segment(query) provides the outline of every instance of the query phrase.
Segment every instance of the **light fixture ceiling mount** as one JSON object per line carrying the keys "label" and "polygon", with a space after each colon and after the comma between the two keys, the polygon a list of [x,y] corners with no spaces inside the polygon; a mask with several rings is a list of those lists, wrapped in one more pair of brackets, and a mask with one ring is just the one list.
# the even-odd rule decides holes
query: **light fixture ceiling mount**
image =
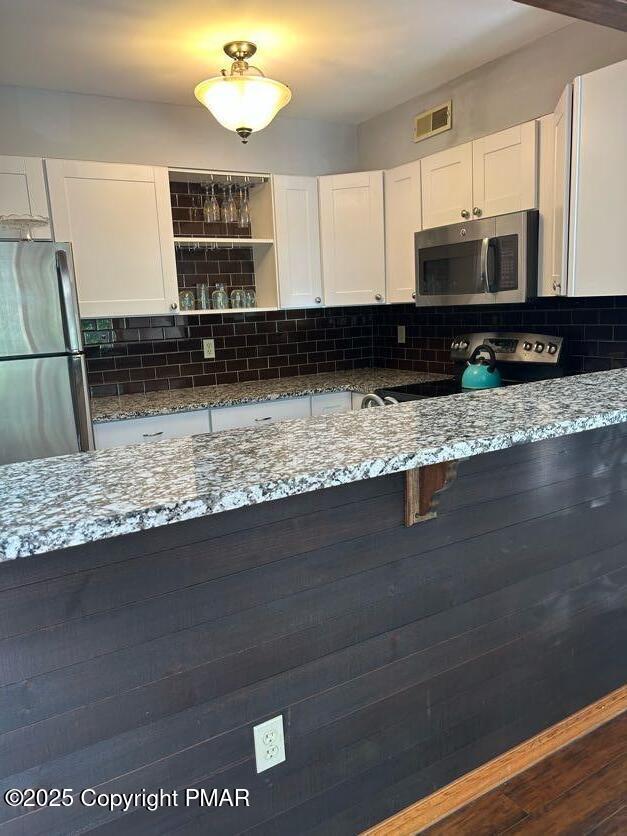
{"label": "light fixture ceiling mount", "polygon": [[[207,79],[196,86],[194,92],[196,97],[226,129],[235,131],[245,144],[253,131],[259,131],[268,125],[276,115],[291,100],[291,92],[287,86],[278,81],[266,77],[260,69],[247,63],[257,50],[256,45],[248,41],[238,40],[224,44],[224,51],[233,61],[229,74],[223,68],[221,75]],[[258,74],[251,74],[251,70]]]}

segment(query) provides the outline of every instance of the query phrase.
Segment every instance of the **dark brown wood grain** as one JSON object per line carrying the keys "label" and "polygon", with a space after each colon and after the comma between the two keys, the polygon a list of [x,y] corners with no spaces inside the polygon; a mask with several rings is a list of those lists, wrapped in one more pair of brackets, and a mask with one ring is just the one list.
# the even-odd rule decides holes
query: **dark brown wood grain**
{"label": "dark brown wood grain", "polygon": [[[224,786],[249,788],[252,806],[239,810],[171,808],[152,813],[139,809],[123,815],[100,808],[39,809],[29,812],[0,805],[0,833],[34,836],[86,832],[105,834],[206,833],[292,834],[301,831],[342,836],[370,826],[613,690],[625,680],[627,579],[626,434],[620,426],[515,448],[463,461],[452,488],[439,494],[438,516],[425,525],[404,527],[404,474],[383,477],[0,565],[0,793],[11,786],[97,786],[103,791]],[[282,713],[286,730],[287,762],[258,776],[253,765],[252,726]]]}
{"label": "dark brown wood grain", "polygon": [[516,0],[520,3],[562,14],[571,17],[617,29],[627,32],[627,4],[622,0]]}

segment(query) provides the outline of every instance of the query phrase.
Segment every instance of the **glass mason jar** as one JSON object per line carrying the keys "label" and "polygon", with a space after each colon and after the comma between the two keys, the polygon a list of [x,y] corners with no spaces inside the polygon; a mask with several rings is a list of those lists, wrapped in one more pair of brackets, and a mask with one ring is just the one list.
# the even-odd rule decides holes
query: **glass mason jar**
{"label": "glass mason jar", "polygon": [[194,293],[191,289],[187,289],[179,291],[179,309],[182,311],[189,311],[195,309],[195,298]]}
{"label": "glass mason jar", "polygon": [[224,288],[224,285],[219,283],[216,287],[212,294],[212,308],[217,309],[228,309],[229,305],[229,301],[228,296]]}
{"label": "glass mason jar", "polygon": [[230,298],[231,308],[244,308],[246,305],[245,291],[241,288],[234,288],[231,292]]}
{"label": "glass mason jar", "polygon": [[256,294],[254,288],[247,288],[245,292],[245,307],[250,308],[254,308],[256,305]]}

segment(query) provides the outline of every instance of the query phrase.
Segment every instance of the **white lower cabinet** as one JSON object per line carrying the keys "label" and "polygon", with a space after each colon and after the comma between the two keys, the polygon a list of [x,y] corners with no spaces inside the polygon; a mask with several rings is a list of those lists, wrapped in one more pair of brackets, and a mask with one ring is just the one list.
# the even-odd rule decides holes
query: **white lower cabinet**
{"label": "white lower cabinet", "polygon": [[206,433],[210,432],[209,415],[209,410],[194,411],[165,415],[115,421],[94,424],[94,437],[96,449],[103,449],[125,445],[156,441]]}
{"label": "white lower cabinet", "polygon": [[312,395],[311,400],[311,412],[312,416],[350,412],[352,408],[351,396],[351,392],[335,392],[331,393],[325,393]]}
{"label": "white lower cabinet", "polygon": [[213,408],[211,412],[211,421],[212,431],[217,432],[242,427],[263,427],[284,420],[307,417],[311,415],[310,396],[241,405],[231,407]]}

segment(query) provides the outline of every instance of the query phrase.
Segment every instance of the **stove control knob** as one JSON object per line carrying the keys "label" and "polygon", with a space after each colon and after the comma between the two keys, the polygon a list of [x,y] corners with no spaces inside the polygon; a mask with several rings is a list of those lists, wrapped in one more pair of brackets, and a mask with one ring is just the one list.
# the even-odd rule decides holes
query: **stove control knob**
{"label": "stove control knob", "polygon": [[453,350],[457,350],[459,347],[459,343],[458,341],[454,341],[451,346],[452,351]]}
{"label": "stove control knob", "polygon": [[558,346],[554,344],[550,343],[548,345],[548,353],[552,355],[556,354],[558,350]]}
{"label": "stove control knob", "polygon": [[461,342],[460,340],[459,347],[460,349],[464,350],[468,349],[469,345],[469,344],[466,340],[462,340]]}
{"label": "stove control knob", "polygon": [[537,353],[541,353],[543,352],[545,347],[544,343],[540,342],[536,342],[534,346],[534,351]]}
{"label": "stove control knob", "polygon": [[532,349],[532,345],[531,343],[527,341],[528,342],[524,342],[523,347],[525,351],[531,351]]}

